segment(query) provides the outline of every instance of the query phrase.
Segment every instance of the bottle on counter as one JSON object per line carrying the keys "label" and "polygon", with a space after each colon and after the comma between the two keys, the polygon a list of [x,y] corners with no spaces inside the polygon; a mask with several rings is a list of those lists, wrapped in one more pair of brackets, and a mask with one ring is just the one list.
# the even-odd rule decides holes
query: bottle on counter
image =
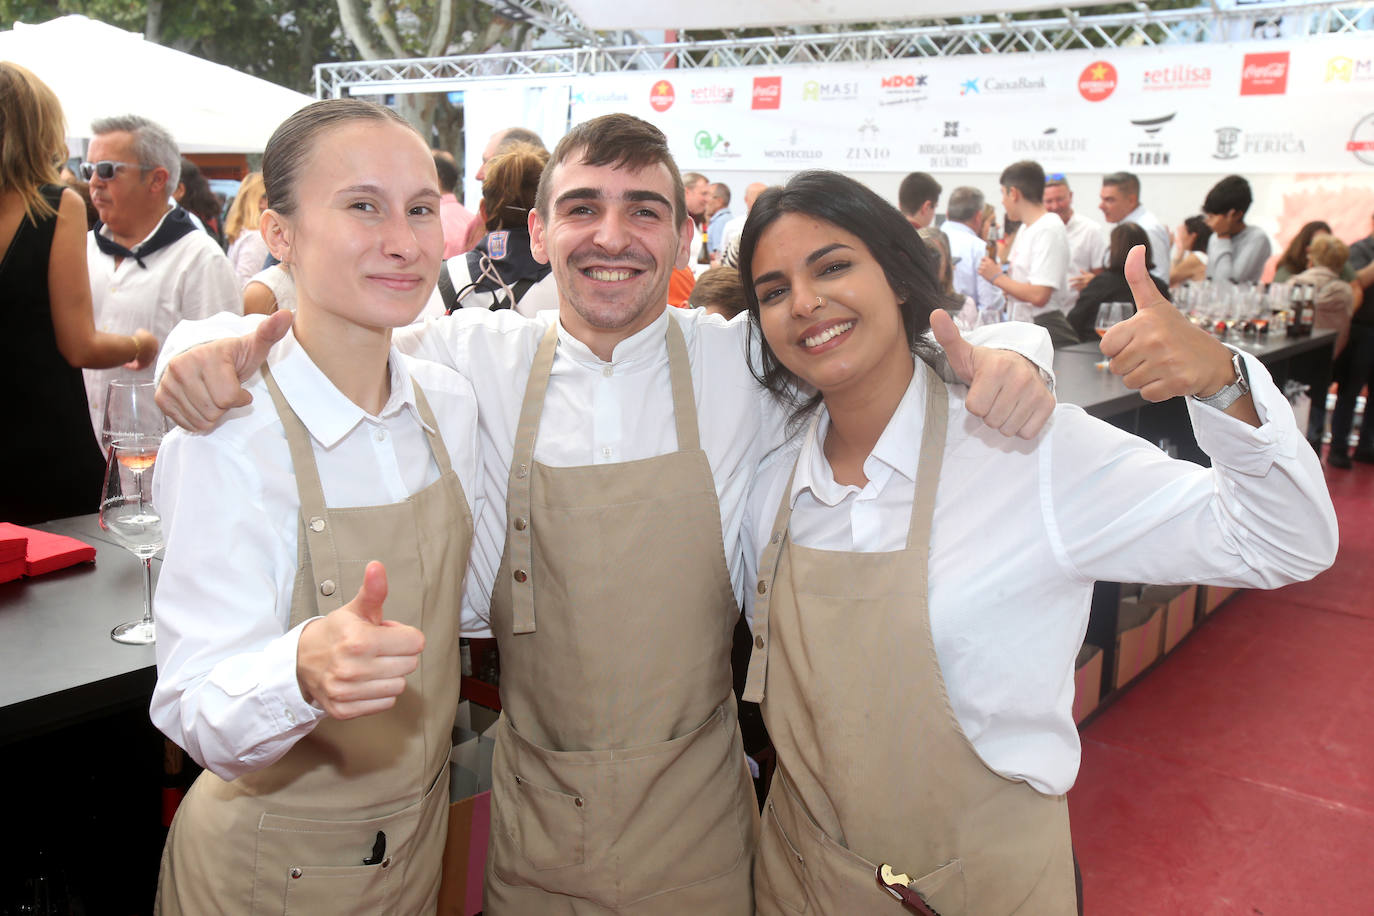
{"label": "bottle on counter", "polygon": [[1292,339],[1300,336],[1305,304],[1303,284],[1292,284],[1290,288],[1289,309],[1286,338]]}

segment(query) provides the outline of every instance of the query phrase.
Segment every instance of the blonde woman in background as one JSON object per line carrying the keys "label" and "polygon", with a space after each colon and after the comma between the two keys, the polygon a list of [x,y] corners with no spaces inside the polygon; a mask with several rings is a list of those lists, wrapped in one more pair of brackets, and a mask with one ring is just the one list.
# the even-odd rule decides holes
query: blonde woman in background
{"label": "blonde woman in background", "polygon": [[267,246],[259,230],[261,214],[267,207],[265,187],[261,173],[253,172],[244,178],[232,204],[226,221],[225,236],[228,247],[227,254],[239,279],[241,288],[246,287],[256,274],[263,269],[269,254]]}
{"label": "blonde woman in background", "polygon": [[10,62],[0,62],[0,252],[0,298],[8,357],[0,363],[0,385],[6,393],[6,437],[15,446],[0,451],[0,520],[24,524],[91,512],[98,506],[104,461],[91,425],[81,368],[141,367],[151,364],[159,342],[144,328],[129,336],[99,332],[94,327],[86,258],[86,211],[79,195],[61,185],[58,169],[67,157],[64,116],[54,92],[29,71]]}

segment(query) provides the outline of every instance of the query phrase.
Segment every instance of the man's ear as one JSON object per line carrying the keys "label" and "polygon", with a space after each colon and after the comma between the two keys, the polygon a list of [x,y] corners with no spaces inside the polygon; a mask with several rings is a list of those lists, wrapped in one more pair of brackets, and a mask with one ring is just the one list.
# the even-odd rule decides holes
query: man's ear
{"label": "man's ear", "polygon": [[164,196],[170,196],[168,189],[168,181],[170,174],[168,170],[164,167],[158,166],[151,170],[149,178],[149,186],[152,190],[160,192]]}
{"label": "man's ear", "polygon": [[545,230],[544,222],[537,209],[533,207],[528,214],[528,225],[531,242],[531,254],[539,264],[549,264],[550,260],[546,247]]}
{"label": "man's ear", "polygon": [[291,228],[282,215],[273,209],[269,208],[261,213],[259,230],[271,254],[279,261],[288,266],[291,262],[291,246],[292,238]]}
{"label": "man's ear", "polygon": [[690,267],[692,248],[697,239],[695,223],[692,217],[688,214],[679,227],[679,248],[674,268],[683,269]]}

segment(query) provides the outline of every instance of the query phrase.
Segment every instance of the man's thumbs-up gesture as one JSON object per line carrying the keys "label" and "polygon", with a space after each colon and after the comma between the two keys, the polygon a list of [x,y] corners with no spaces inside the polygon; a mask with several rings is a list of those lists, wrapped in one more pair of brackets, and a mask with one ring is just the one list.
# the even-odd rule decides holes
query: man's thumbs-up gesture
{"label": "man's thumbs-up gesture", "polygon": [[963,338],[950,315],[942,309],[934,309],[929,322],[935,339],[941,346],[955,375],[969,387],[964,406],[968,411],[1005,435],[1031,439],[1038,434],[1055,408],[1056,401],[1042,379],[1038,369],[1029,359],[1013,351],[974,346]]}
{"label": "man's thumbs-up gesture", "polygon": [[366,567],[363,584],[352,601],[327,615],[308,623],[301,632],[297,653],[297,675],[303,696],[337,719],[349,719],[390,709],[405,688],[405,677],[416,669],[425,640],[422,631],[384,618],[384,604],[388,590],[384,564],[374,561]]}
{"label": "man's thumbs-up gesture", "polygon": [[[1196,327],[1163,296],[1150,278],[1145,263],[1145,246],[1137,246],[1127,255],[1125,274],[1137,308],[1135,315],[1109,329],[1100,343],[1102,353],[1110,359],[1109,367],[1128,387],[1138,390],[1146,400],[1157,402],[1178,396],[1209,397],[1236,380],[1231,351],[1203,329]],[[1260,425],[1251,397],[1245,394],[1226,409],[1227,413],[1256,427]]]}

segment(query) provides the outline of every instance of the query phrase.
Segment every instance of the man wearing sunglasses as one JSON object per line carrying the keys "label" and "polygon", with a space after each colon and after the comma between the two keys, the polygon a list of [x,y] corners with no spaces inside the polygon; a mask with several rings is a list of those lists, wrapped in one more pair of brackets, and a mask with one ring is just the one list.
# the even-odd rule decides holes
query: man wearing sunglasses
{"label": "man wearing sunglasses", "polygon": [[[92,202],[100,220],[88,236],[87,259],[96,329],[125,335],[146,327],[160,342],[181,318],[200,318],[225,310],[241,313],[239,286],[231,263],[208,233],[197,231],[188,214],[169,199],[180,177],[180,152],[166,129],[138,115],[99,119],[92,124],[93,136],[79,174],[89,183]],[[107,384],[117,378],[152,377],[151,368],[138,373],[125,369],[83,370],[93,424],[99,432]]]}

